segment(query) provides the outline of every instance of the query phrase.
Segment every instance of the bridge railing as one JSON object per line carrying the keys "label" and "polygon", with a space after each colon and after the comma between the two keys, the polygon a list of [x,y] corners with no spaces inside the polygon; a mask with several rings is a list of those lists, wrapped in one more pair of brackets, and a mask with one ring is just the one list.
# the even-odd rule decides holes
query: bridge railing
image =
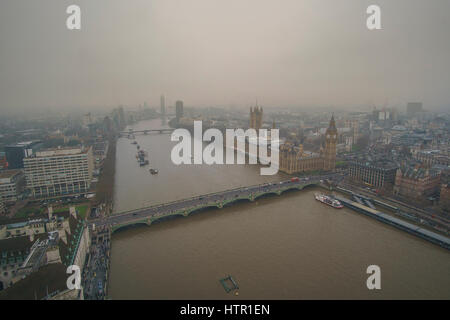
{"label": "bridge railing", "polygon": [[165,128],[163,129],[146,129],[140,130],[124,131],[120,131],[119,134],[130,134],[137,133],[154,132],[171,132],[175,130],[176,129],[170,128]]}

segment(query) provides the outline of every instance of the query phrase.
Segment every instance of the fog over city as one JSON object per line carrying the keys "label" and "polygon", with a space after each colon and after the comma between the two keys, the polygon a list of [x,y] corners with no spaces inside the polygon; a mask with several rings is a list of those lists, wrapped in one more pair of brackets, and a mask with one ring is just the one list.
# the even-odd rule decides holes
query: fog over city
{"label": "fog over city", "polygon": [[[45,108],[74,108],[130,106],[146,102],[150,105],[158,105],[160,95],[165,94],[169,105],[182,98],[187,106],[234,106],[246,108],[257,99],[263,106],[329,106],[358,108],[362,110],[385,105],[404,107],[408,101],[421,101],[428,110],[448,110],[450,103],[450,69],[448,32],[450,28],[450,2],[446,0],[421,1],[405,0],[400,1],[270,0],[100,0],[94,1],[72,0],[2,0],[0,6],[0,112],[8,113]],[[66,29],[66,7],[74,3],[81,7],[82,28],[78,32]],[[369,31],[366,27],[366,7],[375,3],[381,7],[382,30]]]}
{"label": "fog over city", "polygon": [[[153,318],[264,318],[283,319],[311,307],[311,312],[330,310],[334,317],[341,307],[335,301],[380,300],[374,309],[384,316],[383,300],[389,303],[388,313],[398,300],[402,316],[429,308],[405,308],[404,300],[450,300],[450,0],[0,0],[0,303],[5,300],[146,300],[143,312]],[[44,311],[54,317],[62,313],[53,308]],[[346,302],[341,310],[348,316],[350,305]],[[104,319],[105,308],[96,308]]]}

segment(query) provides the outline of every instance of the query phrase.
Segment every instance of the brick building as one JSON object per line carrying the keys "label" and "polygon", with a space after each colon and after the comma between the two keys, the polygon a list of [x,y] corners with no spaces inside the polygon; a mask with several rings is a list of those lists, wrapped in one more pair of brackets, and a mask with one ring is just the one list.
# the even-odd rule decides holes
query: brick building
{"label": "brick building", "polygon": [[440,199],[439,203],[442,208],[447,211],[450,211],[450,184],[443,184],[441,185],[440,194]]}
{"label": "brick building", "polygon": [[421,201],[433,196],[438,196],[441,184],[440,178],[442,177],[439,170],[414,167],[402,167],[397,170],[394,188],[394,194],[404,197]]}

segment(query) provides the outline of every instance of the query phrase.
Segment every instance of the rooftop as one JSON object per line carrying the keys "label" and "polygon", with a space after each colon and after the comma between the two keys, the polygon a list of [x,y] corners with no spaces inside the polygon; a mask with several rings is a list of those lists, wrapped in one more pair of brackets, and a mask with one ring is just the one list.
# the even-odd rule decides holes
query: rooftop
{"label": "rooftop", "polygon": [[86,153],[88,150],[88,148],[78,148],[80,147],[75,148],[71,147],[72,148],[56,148],[48,149],[36,152],[34,156],[31,157],[45,157],[58,156],[73,155]]}
{"label": "rooftop", "polygon": [[22,172],[19,170],[13,169],[11,170],[7,170],[0,172],[0,179],[7,179],[12,177]]}
{"label": "rooftop", "polygon": [[59,263],[47,265],[39,269],[37,272],[33,273],[24,279],[19,281],[12,286],[0,292],[0,300],[29,300],[42,299],[46,297],[47,293],[50,294],[56,291],[62,291],[67,289],[66,282],[67,279],[66,268],[63,264]]}
{"label": "rooftop", "polygon": [[41,141],[37,140],[33,140],[31,141],[19,142],[14,144],[8,145],[6,146],[9,147],[27,147],[37,143],[41,143]]}
{"label": "rooftop", "polygon": [[17,237],[6,239],[0,240],[0,252],[19,251],[20,249],[20,251],[28,249],[32,246],[33,242],[30,241],[29,236],[20,236],[22,237]]}
{"label": "rooftop", "polygon": [[404,178],[405,177],[412,179],[421,179],[425,177],[430,176],[434,177],[438,175],[439,175],[440,171],[432,168],[432,169],[419,168],[409,167],[402,167],[400,169]]}
{"label": "rooftop", "polygon": [[388,170],[391,169],[395,169],[398,167],[396,163],[392,161],[385,158],[379,158],[365,157],[361,157],[356,159],[352,162],[362,165],[374,167]]}

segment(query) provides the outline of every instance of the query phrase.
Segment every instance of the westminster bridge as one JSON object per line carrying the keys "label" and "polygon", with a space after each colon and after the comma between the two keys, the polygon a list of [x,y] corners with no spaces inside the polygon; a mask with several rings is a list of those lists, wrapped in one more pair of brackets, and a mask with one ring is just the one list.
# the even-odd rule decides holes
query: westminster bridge
{"label": "westminster bridge", "polygon": [[150,225],[156,221],[173,216],[187,216],[194,212],[208,208],[221,208],[243,200],[252,201],[269,194],[281,195],[284,192],[290,190],[301,190],[306,187],[311,186],[323,186],[328,188],[331,182],[336,175],[334,174],[327,174],[329,175],[314,176],[298,178],[279,182],[267,183],[245,187],[241,187],[203,195],[152,206],[132,210],[118,213],[105,218],[91,221],[90,227],[99,228],[107,228],[114,232],[124,227],[135,225]]}
{"label": "westminster bridge", "polygon": [[129,136],[133,136],[136,134],[140,133],[146,135],[150,133],[154,133],[154,132],[162,134],[163,133],[171,133],[176,129],[170,128],[162,128],[160,129],[147,129],[137,130],[131,129],[128,131],[121,131],[119,132],[119,136]]}

